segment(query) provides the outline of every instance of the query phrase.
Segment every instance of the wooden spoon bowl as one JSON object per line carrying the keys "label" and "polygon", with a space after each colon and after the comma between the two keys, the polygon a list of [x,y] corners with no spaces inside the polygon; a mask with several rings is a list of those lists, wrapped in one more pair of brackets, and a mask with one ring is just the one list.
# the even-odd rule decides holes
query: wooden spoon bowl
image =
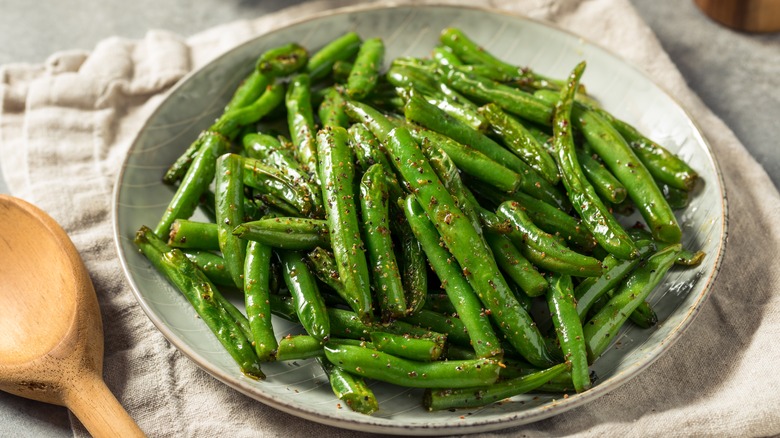
{"label": "wooden spoon bowl", "polygon": [[66,406],[74,412],[93,436],[144,436],[142,432],[117,401],[102,379],[104,342],[100,311],[95,291],[86,269],[76,249],[62,228],[44,212],[31,204],[5,195],[0,195],[0,334],[0,390],[31,399]]}

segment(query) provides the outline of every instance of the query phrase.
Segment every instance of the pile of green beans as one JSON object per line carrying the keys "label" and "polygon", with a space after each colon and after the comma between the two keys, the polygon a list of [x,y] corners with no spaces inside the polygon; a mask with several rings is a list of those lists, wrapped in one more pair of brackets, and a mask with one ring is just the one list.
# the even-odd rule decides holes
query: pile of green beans
{"label": "pile of green beans", "polygon": [[[580,82],[586,63],[576,65],[567,79],[556,79],[500,60],[455,28],[444,29],[430,57],[386,60],[384,41],[348,32],[312,53],[294,42],[263,52],[218,119],[198,136],[162,177],[177,189],[155,228],[141,226],[134,240],[140,251],[184,296],[248,377],[264,380],[263,362],[315,359],[331,383],[334,394],[354,411],[370,414],[382,408],[366,379],[425,389],[422,405],[429,410],[477,407],[531,391],[583,392],[594,384],[591,366],[609,347],[626,322],[647,329],[660,321],[646,300],[670,269],[682,269],[700,262],[705,254],[680,246],[681,232],[672,208],[684,208],[696,188],[697,173],[680,159],[595,103]],[[274,333],[273,316],[300,324],[300,333],[280,338]],[[644,223],[625,230],[619,215],[633,209],[641,213]],[[242,310],[225,297],[243,297]],[[198,207],[209,220],[193,219]]]}

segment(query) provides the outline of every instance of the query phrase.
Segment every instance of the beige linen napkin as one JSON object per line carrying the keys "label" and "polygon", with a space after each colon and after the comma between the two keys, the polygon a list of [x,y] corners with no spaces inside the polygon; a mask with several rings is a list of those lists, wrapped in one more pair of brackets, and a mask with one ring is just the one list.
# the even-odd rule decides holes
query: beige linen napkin
{"label": "beige linen napkin", "polygon": [[[137,130],[177,80],[238,43],[298,19],[349,2],[321,0],[264,17],[225,25],[186,39],[156,30],[137,42],[115,38],[103,41],[91,52],[56,53],[43,65],[12,65],[0,69],[0,150],[3,167],[11,192],[40,206],[63,225],[82,254],[99,294],[106,336],[105,381],[149,436],[264,436],[361,435],[297,419],[242,395],[204,373],[167,342],[138,307],[120,268],[112,241],[110,209],[112,187],[123,158]],[[780,434],[780,412],[775,403],[780,384],[774,373],[780,358],[777,340],[780,335],[780,260],[772,254],[780,248],[780,232],[775,224],[780,214],[780,196],[759,164],[752,159],[731,131],[694,96],[654,36],[626,0],[493,0],[483,4],[551,21],[613,50],[646,72],[690,110],[708,138],[723,170],[730,203],[730,241],[712,296],[689,331],[659,360],[626,385],[591,403],[547,420],[489,435],[676,436],[762,436]],[[85,436],[86,432],[74,418],[74,435]]]}

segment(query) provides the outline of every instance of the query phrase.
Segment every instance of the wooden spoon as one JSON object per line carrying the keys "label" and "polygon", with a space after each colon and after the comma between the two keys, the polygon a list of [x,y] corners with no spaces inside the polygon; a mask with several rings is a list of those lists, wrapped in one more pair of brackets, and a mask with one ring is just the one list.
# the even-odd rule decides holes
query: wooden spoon
{"label": "wooden spoon", "polygon": [[103,332],[97,297],[87,271],[76,249],[62,228],[43,211],[24,201],[0,194],[0,390],[31,399],[66,406],[75,414],[93,436],[145,436],[115,398],[102,379],[103,355]]}

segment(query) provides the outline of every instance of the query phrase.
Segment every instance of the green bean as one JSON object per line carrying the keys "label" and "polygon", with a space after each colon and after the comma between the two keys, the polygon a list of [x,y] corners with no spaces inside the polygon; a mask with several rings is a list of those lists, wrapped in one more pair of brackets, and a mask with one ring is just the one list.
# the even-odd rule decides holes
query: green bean
{"label": "green bean", "polygon": [[337,61],[351,59],[358,51],[361,44],[361,39],[356,32],[348,32],[328,43],[318,51],[310,56],[306,67],[306,71],[310,76],[312,80],[318,80],[328,75],[332,70],[333,64]]}
{"label": "green bean", "polygon": [[324,99],[318,109],[318,115],[323,127],[340,127],[347,128],[349,125],[349,119],[344,110],[344,106],[345,100],[340,90],[335,87],[328,87],[324,92]]}
{"label": "green bean", "polygon": [[421,205],[438,230],[444,243],[461,266],[475,292],[512,344],[532,363],[547,364],[549,358],[540,334],[527,313],[520,306],[479,235],[438,178],[416,143],[407,129],[399,127],[391,131],[385,144],[394,165],[409,183]]}
{"label": "green bean", "polygon": [[442,314],[423,309],[404,318],[402,322],[405,322],[421,328],[427,331],[431,331],[445,334],[448,342],[462,346],[467,347],[472,345],[468,331],[464,323],[457,317]]}
{"label": "green bean", "polygon": [[626,189],[622,183],[616,179],[608,169],[591,155],[581,150],[576,151],[578,161],[585,176],[591,184],[598,195],[605,201],[614,204],[620,204],[626,199],[627,193]]}
{"label": "green bean", "polygon": [[425,362],[438,360],[442,353],[444,348],[444,342],[426,338],[417,338],[407,335],[399,335],[385,332],[375,331],[370,334],[372,345],[378,350],[393,355],[407,359]]}
{"label": "green bean", "polygon": [[[426,255],[420,243],[416,238],[402,211],[393,213],[398,216],[391,224],[391,228],[398,237],[400,249],[399,254],[399,261],[401,269],[403,286],[406,293],[407,314],[414,314],[424,306],[426,300],[428,287],[428,263]],[[398,204],[390,204],[394,206],[393,211],[400,209]],[[402,196],[398,196],[397,201],[401,202]]]}
{"label": "green bean", "polygon": [[316,147],[314,138],[315,134],[315,128],[313,112],[311,101],[310,79],[307,74],[303,73],[291,78],[287,90],[285,101],[289,131],[291,136],[291,140],[297,151],[298,157],[303,166],[304,170],[310,174],[316,185],[318,181]]}
{"label": "green bean", "polygon": [[310,250],[319,246],[330,247],[330,234],[325,220],[311,219],[292,217],[273,217],[244,223],[234,228],[233,233],[240,238],[255,241],[276,248],[292,250]]}
{"label": "green bean", "polygon": [[508,277],[518,285],[522,290],[526,294],[530,297],[542,296],[548,287],[547,281],[521,253],[507,236],[499,234],[491,230],[486,230],[485,236],[498,265]]}
{"label": "green bean", "polygon": [[311,266],[312,271],[320,281],[335,291],[340,296],[346,300],[344,293],[343,284],[339,277],[334,256],[331,252],[321,247],[317,247],[307,254],[308,261]]}
{"label": "green bean", "polygon": [[493,80],[467,73],[457,67],[443,66],[439,68],[442,72],[442,80],[451,87],[467,96],[485,103],[494,103],[506,111],[527,120],[547,126],[552,123],[553,109],[550,105],[536,98],[531,94],[510,86],[502,84]]}
{"label": "green bean", "polygon": [[347,80],[346,87],[347,94],[351,99],[362,100],[372,92],[378,83],[379,75],[379,71],[382,66],[385,50],[384,41],[380,38],[369,38],[362,42],[355,58],[354,65]]}
{"label": "green bean", "polygon": [[[530,219],[517,202],[507,201],[499,206],[497,213],[502,218],[509,220],[517,231],[510,235],[525,257],[546,270],[563,274],[587,277],[601,275],[602,269],[600,261],[594,258],[577,253],[562,244],[553,236],[538,228]],[[541,254],[541,257],[536,257],[537,253]],[[530,253],[527,249],[533,249]]]}
{"label": "green bean", "polygon": [[438,390],[428,389],[423,396],[423,404],[426,409],[431,411],[460,408],[471,408],[484,406],[518,395],[532,391],[566,370],[567,364],[559,364],[546,369],[520,377],[497,382],[489,386],[484,386],[469,388],[454,388]]}
{"label": "green bean", "polygon": [[403,316],[407,309],[403,284],[393,248],[393,244],[389,226],[387,190],[384,182],[385,178],[385,171],[380,164],[373,164],[364,174],[360,183],[360,201],[364,232],[364,241],[366,245],[368,259],[375,292],[383,318],[387,320]]}
{"label": "green bean", "polygon": [[344,128],[335,127],[321,130],[317,136],[317,147],[322,186],[322,197],[325,202],[328,227],[330,231],[331,242],[340,278],[344,286],[345,293],[349,296],[347,300],[350,306],[364,321],[372,320],[372,306],[369,271],[358,223],[358,214],[354,196],[354,164],[352,152],[348,144],[348,134]]}
{"label": "green bean", "polygon": [[275,337],[272,322],[269,298],[271,264],[272,252],[271,247],[257,242],[249,242],[247,246],[244,270],[244,292],[245,308],[252,336],[254,349],[260,361],[269,361],[274,360],[278,344]]}
{"label": "green bean", "polygon": [[203,136],[203,142],[192,164],[188,169],[181,183],[153,232],[159,236],[167,236],[171,225],[175,219],[187,219],[192,215],[198,205],[201,194],[206,190],[213,180],[216,172],[216,159],[228,149],[228,140],[218,134],[210,133]]}
{"label": "green bean", "polygon": [[608,120],[611,125],[615,128],[631,147],[636,155],[642,162],[655,180],[682,191],[691,191],[699,177],[697,172],[677,156],[642,134],[632,126],[620,120],[603,110],[596,110],[600,115]]}
{"label": "green bean", "polygon": [[[415,58],[401,62],[397,58],[385,76],[389,83],[405,90],[413,89],[418,91],[427,97],[447,101],[446,106],[458,107],[458,112],[452,115],[458,119],[457,113],[468,113],[465,122],[482,131],[487,127],[486,121],[477,112],[478,106],[461,94],[439,80],[433,66],[423,65]],[[442,110],[447,111],[443,106]]]}
{"label": "green bean", "polygon": [[213,223],[195,221],[184,219],[177,219],[173,221],[170,229],[168,246],[185,249],[212,250],[219,250],[217,225]]}
{"label": "green bean", "polygon": [[225,106],[224,111],[225,112],[244,107],[257,100],[262,94],[273,79],[272,76],[260,72],[255,68],[241,83],[237,88],[230,100]]}
{"label": "green bean", "polygon": [[489,357],[502,354],[499,341],[488,319],[484,318],[484,313],[480,301],[471,285],[467,282],[457,261],[452,260],[450,252],[440,245],[440,238],[436,229],[413,196],[409,195],[405,203],[405,213],[413,232],[426,254],[429,262],[434,271],[442,281],[442,287],[445,291],[466,329],[470,339],[470,343],[479,357]]}
{"label": "green bean", "polygon": [[240,328],[219,303],[215,295],[219,293],[215,287],[194,263],[190,262],[179,249],[169,248],[149,227],[142,227],[136,235],[134,242],[156,269],[168,279],[185,297],[235,361],[246,376],[255,379],[264,379],[258,359],[250,343]]}
{"label": "green bean", "polygon": [[268,50],[262,54],[256,62],[256,70],[261,73],[269,75],[273,77],[279,77],[291,74],[303,68],[307,63],[309,59],[307,49],[296,43],[289,43]]}
{"label": "green bean", "polygon": [[450,48],[458,58],[469,64],[482,65],[490,67],[516,79],[520,84],[532,86],[534,88],[546,88],[559,89],[563,87],[564,82],[548,78],[533,71],[525,67],[521,68],[517,66],[503,62],[468,38],[463,32],[456,28],[448,28],[443,30],[440,36],[441,43]]}
{"label": "green bean", "polygon": [[245,185],[253,188],[266,195],[270,196],[269,202],[273,201],[274,206],[284,208],[284,204],[292,206],[299,215],[307,216],[314,211],[313,195],[308,186],[296,183],[290,176],[259,160],[247,157],[243,157],[243,181]]}
{"label": "green bean", "polygon": [[334,365],[328,361],[318,357],[317,360],[327,375],[333,391],[337,398],[345,402],[353,411],[368,415],[372,414],[378,410],[378,402],[373,392],[365,383],[363,379],[347,372],[342,368]]}
{"label": "green bean", "polygon": [[435,46],[431,52],[431,56],[433,60],[440,64],[447,65],[461,66],[463,63],[448,46]]}
{"label": "green bean", "polygon": [[506,201],[513,201],[518,202],[534,224],[544,231],[562,238],[568,243],[570,242],[586,251],[592,250],[596,245],[595,239],[590,231],[582,225],[580,221],[561,210],[547,203],[520,192],[510,193],[499,193],[481,183],[474,181],[469,184],[478,194],[492,202],[497,206]]}
{"label": "green bean", "polygon": [[182,251],[187,257],[191,261],[197,265],[209,279],[213,284],[220,286],[226,286],[235,287],[232,277],[225,266],[225,261],[223,257],[212,252],[200,250],[182,249]]}
{"label": "green bean", "polygon": [[614,288],[639,264],[640,260],[655,250],[655,246],[652,241],[645,240],[641,240],[636,243],[639,253],[639,257],[631,260],[620,260],[611,255],[606,256],[602,262],[604,270],[601,276],[587,278],[578,284],[575,290],[575,296],[577,300],[577,309],[580,319],[584,321],[591,307],[598,299],[606,293]]}
{"label": "green bean", "polygon": [[323,357],[324,353],[322,340],[309,335],[289,335],[282,338],[278,341],[278,348],[276,352],[276,361],[289,361]]}
{"label": "green bean", "polygon": [[637,208],[657,240],[669,243],[678,243],[681,238],[681,230],[673,213],[660,190],[654,181],[652,176],[618,132],[602,117],[595,112],[586,110],[578,112],[574,117],[575,126],[579,127],[591,147],[602,159],[607,167],[625,187],[629,196]]}
{"label": "green bean", "polygon": [[706,255],[706,253],[702,251],[692,251],[687,249],[683,249],[680,253],[678,258],[675,262],[676,265],[687,266],[698,266],[703,260]]}
{"label": "green bean", "polygon": [[688,206],[690,199],[690,192],[684,191],[668,185],[666,184],[661,184],[659,188],[660,188],[664,198],[673,210],[682,209]]}
{"label": "green bean", "polygon": [[554,185],[558,183],[560,179],[556,162],[536,139],[519,121],[505,113],[498,105],[491,103],[480,108],[480,113],[489,121],[492,131],[501,138],[509,149],[545,178],[549,182]]}
{"label": "green bean", "polygon": [[554,135],[553,140],[555,152],[555,157],[561,171],[562,180],[572,204],[587,227],[593,234],[600,246],[610,253],[621,259],[628,259],[636,257],[637,251],[631,239],[617,222],[600,199],[593,188],[587,181],[578,162],[574,148],[570,121],[575,91],[585,67],[584,62],[577,65],[570,76],[568,85],[562,92],[560,101],[556,104],[555,118],[553,126]]}
{"label": "green bean", "polygon": [[412,93],[404,109],[405,118],[410,121],[449,137],[456,141],[473,148],[520,175],[519,189],[537,198],[556,206],[566,206],[565,196],[543,178],[518,157],[485,135],[458,121],[427,102],[421,97]]}
{"label": "green bean", "polygon": [[576,304],[571,277],[554,273],[549,277],[550,287],[547,293],[547,301],[558,340],[564,355],[564,359],[571,364],[571,372],[574,389],[578,392],[585,391],[591,387],[590,375],[588,365],[588,359],[582,325],[576,309]]}
{"label": "green bean", "polygon": [[283,267],[282,271],[283,277],[294,302],[299,321],[309,335],[319,340],[326,340],[330,335],[330,324],[325,304],[317,286],[315,278],[304,261],[301,253],[293,251],[282,250],[277,252]]}
{"label": "green bean", "polygon": [[615,337],[622,326],[639,304],[645,301],[650,292],[658,285],[663,277],[676,259],[681,248],[680,244],[672,244],[660,250],[651,256],[630,275],[610,299],[606,305],[583,326],[585,338],[587,344],[589,361],[592,362],[604,352]]}
{"label": "green bean", "polygon": [[504,192],[514,192],[518,187],[521,181],[520,175],[478,151],[462,144],[445,135],[427,129],[419,128],[410,130],[414,138],[423,146],[427,141],[434,147],[439,148],[444,151],[461,171]]}
{"label": "green bean", "polygon": [[647,301],[644,301],[638,305],[630,315],[629,318],[631,322],[643,329],[647,329],[655,326],[658,322],[658,316]]}
{"label": "green bean", "polygon": [[256,122],[273,111],[278,106],[284,101],[284,85],[277,83],[268,86],[262,95],[254,102],[246,106],[234,109],[228,112],[223,113],[220,117],[208,130],[218,133],[230,139],[235,138],[239,133],[241,128]]}
{"label": "green bean", "polygon": [[338,83],[345,84],[354,66],[352,62],[345,60],[339,60],[333,63],[332,69],[332,73],[334,81]]}
{"label": "green bean", "polygon": [[243,164],[240,156],[233,154],[226,154],[219,157],[216,164],[215,201],[216,207],[218,235],[220,250],[225,260],[225,264],[237,288],[243,289],[244,283],[243,276],[244,260],[246,253],[246,242],[235,236],[232,232],[234,228],[243,222],[244,215],[243,206],[243,185],[242,174]]}
{"label": "green bean", "polygon": [[458,360],[446,361],[423,362],[413,361],[397,357],[371,349],[357,346],[328,343],[325,347],[325,354],[329,361],[351,373],[362,376],[407,387],[434,388],[458,388],[489,385],[497,380],[500,367],[498,361],[493,359]]}

